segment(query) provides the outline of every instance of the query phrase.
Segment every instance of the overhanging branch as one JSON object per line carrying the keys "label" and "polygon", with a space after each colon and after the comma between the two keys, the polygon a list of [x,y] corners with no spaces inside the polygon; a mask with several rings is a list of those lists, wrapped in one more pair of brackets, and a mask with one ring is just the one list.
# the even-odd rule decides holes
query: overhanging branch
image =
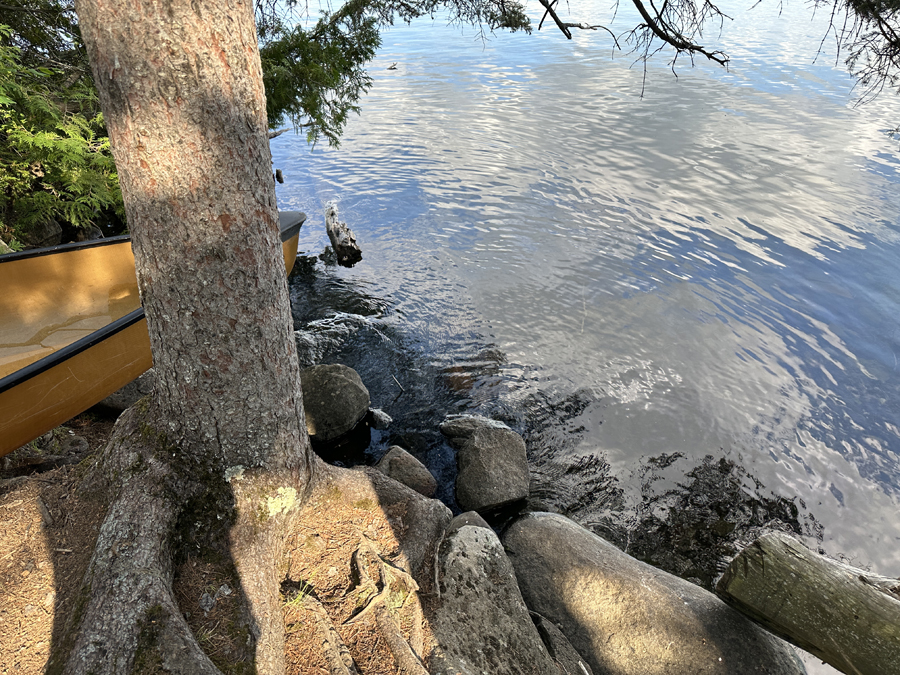
{"label": "overhanging branch", "polygon": [[685,37],[681,33],[666,22],[662,15],[667,5],[663,5],[663,10],[658,12],[654,9],[655,16],[651,16],[641,0],[632,0],[645,23],[645,27],[649,29],[656,37],[675,48],[677,51],[702,54],[711,60],[723,65],[728,63],[728,57],[722,51],[710,51],[698,44]]}

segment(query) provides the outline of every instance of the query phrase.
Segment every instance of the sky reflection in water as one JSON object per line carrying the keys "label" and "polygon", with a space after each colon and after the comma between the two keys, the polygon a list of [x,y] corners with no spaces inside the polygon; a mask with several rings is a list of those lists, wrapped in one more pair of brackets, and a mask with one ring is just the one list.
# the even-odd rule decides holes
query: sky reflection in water
{"label": "sky reflection in water", "polygon": [[[648,66],[645,96],[640,98],[643,74],[631,55],[610,57],[610,41],[601,33],[577,33],[571,43],[548,30],[533,36],[499,35],[484,44],[468,32],[427,21],[390,30],[372,70],[376,84],[338,150],[306,147],[301,135],[274,141],[275,162],[289,180],[278,189],[281,208],[302,208],[312,216],[301,246],[316,252],[325,247],[321,206],[333,198],[363,245],[365,260],[354,270],[328,272],[362,284],[391,307],[389,320],[406,333],[432,362],[447,367],[477,361],[479,350],[493,346],[503,355],[497,369],[471,372],[469,408],[487,412],[542,397],[560,401],[576,392],[587,401],[576,415],[576,442],[531,451],[558,461],[585,456],[603,457],[626,489],[646,458],[681,452],[675,480],[708,455],[731,457],[776,495],[800,498],[824,529],[823,548],[889,575],[900,570],[900,274],[900,206],[897,146],[882,131],[900,123],[900,103],[888,96],[865,108],[853,108],[849,79],[827,54],[812,63],[826,24],[801,5],[753,9],[733,3],[728,12],[738,19],[722,38],[733,60],[728,72],[705,63],[680,63],[677,80],[660,57]],[[588,4],[573,2],[573,15],[588,18]],[[620,11],[620,26],[632,18]]]}

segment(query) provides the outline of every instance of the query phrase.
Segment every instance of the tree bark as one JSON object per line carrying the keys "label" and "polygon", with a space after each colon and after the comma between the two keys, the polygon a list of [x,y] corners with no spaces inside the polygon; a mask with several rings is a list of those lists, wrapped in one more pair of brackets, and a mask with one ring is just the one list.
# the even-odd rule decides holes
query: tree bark
{"label": "tree bark", "polygon": [[262,80],[252,2],[237,0],[224,2],[79,0],[77,8],[117,165],[133,242],[138,282],[147,319],[158,382],[159,401],[169,440],[188,452],[212,452],[222,465],[309,470],[298,366],[281,252]]}
{"label": "tree bark", "polygon": [[[77,0],[76,6],[117,166],[134,250],[138,283],[147,319],[157,383],[151,410],[129,436],[136,449],[131,455],[146,458],[155,470],[129,470],[131,490],[117,494],[85,583],[87,611],[73,627],[78,634],[67,660],[73,672],[124,672],[147,637],[178,647],[178,654],[200,653],[189,632],[168,629],[182,619],[171,597],[172,525],[183,510],[191,479],[222,483],[234,501],[229,549],[239,573],[258,673],[281,673],[284,667],[283,632],[278,594],[282,528],[307,493],[316,466],[307,435],[287,287],[283,267],[261,71],[252,2],[240,0],[204,3],[187,0]],[[209,672],[199,657],[179,672]],[[121,544],[124,540],[131,563],[123,565]]]}
{"label": "tree bark", "polygon": [[773,532],[758,539],[735,558],[717,584],[716,590],[729,603],[775,633],[817,656],[843,672],[853,675],[883,675],[900,672],[900,580],[883,577],[817,555],[789,536]]}

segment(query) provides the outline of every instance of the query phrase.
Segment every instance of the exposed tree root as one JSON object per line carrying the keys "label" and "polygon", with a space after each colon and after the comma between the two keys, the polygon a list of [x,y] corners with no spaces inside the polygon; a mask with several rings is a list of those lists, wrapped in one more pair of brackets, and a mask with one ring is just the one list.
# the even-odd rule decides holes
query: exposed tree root
{"label": "exposed tree root", "polygon": [[[111,675],[134,670],[163,668],[172,673],[219,673],[199,647],[173,598],[171,533],[184,499],[190,495],[191,487],[176,477],[161,448],[153,447],[155,439],[142,438],[139,414],[131,411],[124,415],[100,461],[109,483],[120,482],[100,531],[95,550],[67,633],[74,635],[64,672],[73,675],[88,673]],[[173,490],[177,482],[182,489]]]}
{"label": "exposed tree root", "polygon": [[[216,467],[186,467],[184,457],[155,430],[153,405],[123,413],[111,440],[80,487],[97,494],[110,504],[75,606],[48,672],[113,674],[161,672],[208,675],[221,673],[202,648],[187,622],[184,614],[198,612],[193,597],[180,607],[173,592],[174,569],[187,559],[207,560],[195,545],[211,530],[219,529],[222,563],[241,580],[230,602],[233,609],[228,657],[220,665],[223,670],[244,665],[264,675],[285,673],[284,602],[280,595],[281,582],[288,578],[292,559],[285,547],[285,537],[297,527],[313,533],[327,530],[329,545],[340,541],[346,571],[355,581],[328,588],[330,613],[350,591],[365,605],[347,630],[357,645],[381,642],[383,666],[393,657],[398,674],[425,675],[426,648],[418,586],[431,584],[434,551],[451,516],[442,504],[426,499],[377,472],[339,469],[315,461],[312,483],[300,484],[290,471],[246,470],[226,483]],[[332,675],[358,675],[372,670],[358,666],[339,633],[350,612],[330,617],[316,596],[303,599],[307,621],[315,622],[320,650]],[[364,526],[332,519],[334,510],[363,515],[381,528],[377,543],[363,533]],[[320,574],[326,578],[335,558]],[[352,608],[352,600],[339,606]]]}
{"label": "exposed tree root", "polygon": [[296,491],[290,485],[292,479],[274,473],[260,472],[254,474],[246,474],[239,480],[232,480],[237,516],[229,535],[230,550],[247,601],[246,607],[249,614],[246,618],[256,645],[255,663],[257,675],[281,675],[285,670],[284,651],[284,629],[281,606],[280,585],[284,575],[276,574],[283,556],[282,537],[285,522],[298,507]]}
{"label": "exposed tree root", "polygon": [[[347,622],[355,622],[369,614],[373,614],[379,629],[387,642],[399,671],[405,675],[428,675],[419,657],[402,634],[400,628],[391,611],[391,605],[397,605],[397,611],[401,611],[409,598],[414,597],[419,588],[412,576],[382,559],[365,536],[360,534],[360,545],[353,555],[353,567],[360,580],[359,586],[370,595],[363,609]],[[373,579],[368,569],[373,569],[377,572],[380,584]],[[418,602],[414,599],[410,604],[418,606]]]}
{"label": "exposed tree root", "polygon": [[327,659],[330,675],[358,675],[358,671],[350,653],[321,603],[314,597],[310,595],[304,599],[304,605],[312,609],[315,615],[316,629],[321,639],[322,647]]}

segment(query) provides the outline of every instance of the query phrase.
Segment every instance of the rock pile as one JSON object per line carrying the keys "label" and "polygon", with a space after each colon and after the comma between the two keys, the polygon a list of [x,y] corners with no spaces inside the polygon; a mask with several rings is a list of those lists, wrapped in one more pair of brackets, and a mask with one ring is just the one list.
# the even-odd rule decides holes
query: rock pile
{"label": "rock pile", "polygon": [[[425,497],[395,487],[413,497],[402,516],[428,533],[407,550],[409,573],[428,576],[434,594],[429,619],[437,644],[428,665],[430,673],[445,675],[647,675],[658,673],[669,675],[800,675],[806,671],[791,648],[703,589],[637,560],[568,518],[553,513],[519,513],[528,496],[530,479],[524,439],[503,423],[477,416],[450,416],[439,428],[458,454],[457,502],[466,512],[450,521],[448,508],[431,499],[438,485],[426,466],[400,446],[392,446],[376,465],[378,481],[396,480]],[[308,430],[317,447],[339,443],[361,426],[383,428],[391,421],[382,411],[369,411],[369,394],[356,371],[341,365],[324,365],[305,369],[301,375]],[[500,539],[487,522],[500,514],[511,521]]]}

